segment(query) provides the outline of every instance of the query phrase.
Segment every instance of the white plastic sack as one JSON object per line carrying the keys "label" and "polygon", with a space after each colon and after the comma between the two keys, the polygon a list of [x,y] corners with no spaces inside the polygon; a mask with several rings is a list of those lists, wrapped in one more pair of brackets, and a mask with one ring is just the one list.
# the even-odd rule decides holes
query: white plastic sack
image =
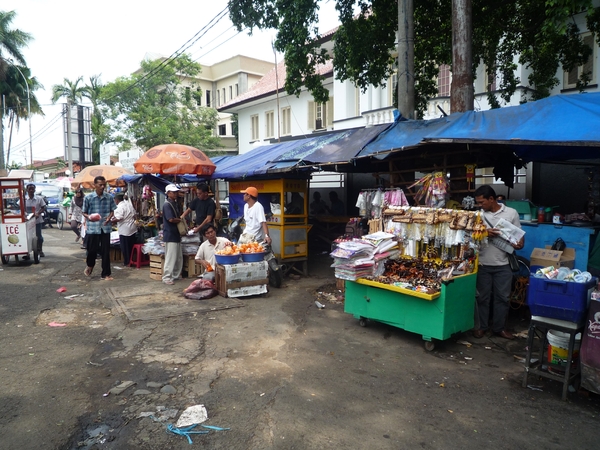
{"label": "white plastic sack", "polygon": [[179,428],[189,426],[195,424],[199,424],[204,422],[208,419],[207,412],[206,408],[202,405],[195,405],[188,408],[182,413],[177,422],[175,427]]}

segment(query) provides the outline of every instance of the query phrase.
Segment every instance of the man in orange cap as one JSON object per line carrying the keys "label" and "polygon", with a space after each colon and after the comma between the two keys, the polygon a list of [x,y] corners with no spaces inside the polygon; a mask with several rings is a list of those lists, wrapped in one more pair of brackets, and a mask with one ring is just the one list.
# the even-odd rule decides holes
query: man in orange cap
{"label": "man in orange cap", "polygon": [[246,226],[244,232],[240,238],[240,243],[249,242],[254,240],[258,242],[266,241],[270,246],[271,242],[268,232],[268,228],[264,211],[264,207],[258,201],[258,190],[254,187],[249,187],[242,191],[245,203],[244,210],[244,218]]}

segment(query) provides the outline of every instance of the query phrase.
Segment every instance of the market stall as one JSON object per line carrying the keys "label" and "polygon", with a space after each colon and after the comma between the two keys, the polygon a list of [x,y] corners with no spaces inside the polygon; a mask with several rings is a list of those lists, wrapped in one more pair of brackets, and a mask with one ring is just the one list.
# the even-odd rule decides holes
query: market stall
{"label": "market stall", "polygon": [[302,265],[301,273],[308,275],[307,261],[308,257],[307,235],[310,228],[308,222],[307,203],[308,181],[304,179],[273,179],[266,180],[230,181],[229,210],[229,219],[243,217],[244,206],[243,195],[239,192],[250,186],[256,187],[259,193],[258,200],[264,208],[272,244],[272,249],[280,263],[292,267],[296,264]]}
{"label": "market stall", "polygon": [[388,208],[383,211],[382,222],[385,231],[338,243],[338,247],[331,253],[336,269],[336,277],[345,279],[345,311],[355,316],[363,326],[370,320],[375,320],[422,335],[427,350],[434,350],[434,339],[444,340],[457,333],[473,328],[478,248],[487,240],[486,228],[479,212],[406,206]]}

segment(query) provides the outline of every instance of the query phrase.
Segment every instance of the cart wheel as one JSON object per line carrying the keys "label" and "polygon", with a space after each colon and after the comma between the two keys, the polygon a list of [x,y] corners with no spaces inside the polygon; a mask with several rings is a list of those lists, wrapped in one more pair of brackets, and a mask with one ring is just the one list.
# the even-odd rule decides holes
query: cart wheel
{"label": "cart wheel", "polygon": [[9,257],[4,255],[2,255],[1,258],[2,264],[8,264],[9,262]]}
{"label": "cart wheel", "polygon": [[368,319],[364,318],[360,318],[359,321],[359,325],[362,327],[367,327],[368,325]]}
{"label": "cart wheel", "polygon": [[57,226],[61,231],[63,228],[64,221],[63,217],[62,212],[59,212],[57,219]]}
{"label": "cart wheel", "polygon": [[434,350],[435,348],[435,343],[432,341],[426,341],[424,342],[424,346],[426,350],[426,351],[430,352]]}

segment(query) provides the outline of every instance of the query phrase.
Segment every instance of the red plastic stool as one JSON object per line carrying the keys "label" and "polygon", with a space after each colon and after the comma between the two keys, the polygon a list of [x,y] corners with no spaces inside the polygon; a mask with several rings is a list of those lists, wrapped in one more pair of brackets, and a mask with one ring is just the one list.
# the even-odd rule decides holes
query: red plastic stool
{"label": "red plastic stool", "polygon": [[149,255],[143,253],[142,248],[143,244],[134,244],[130,258],[129,267],[134,266],[139,269],[143,266],[147,266],[150,265],[150,259]]}

